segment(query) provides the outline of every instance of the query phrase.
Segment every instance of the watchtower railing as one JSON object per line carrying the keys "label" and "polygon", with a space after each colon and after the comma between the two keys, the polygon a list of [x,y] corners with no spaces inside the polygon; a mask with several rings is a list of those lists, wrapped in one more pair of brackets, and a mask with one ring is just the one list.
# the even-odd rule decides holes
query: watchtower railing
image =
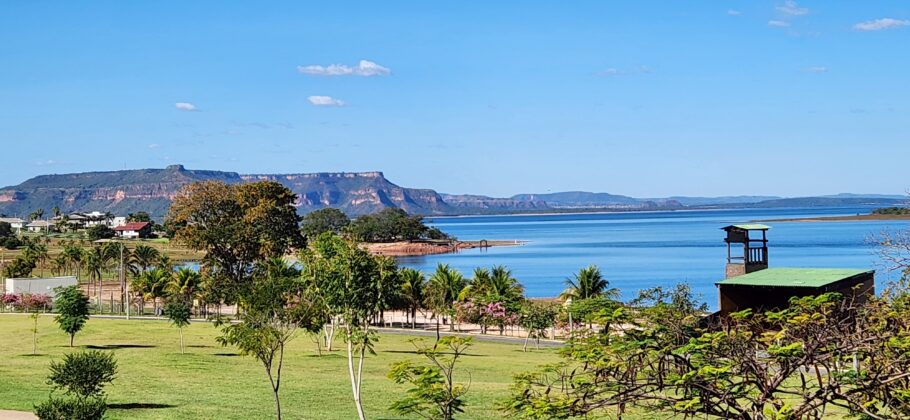
{"label": "watchtower railing", "polygon": [[746,264],[762,264],[767,265],[768,261],[767,247],[748,247],[747,249],[745,261]]}

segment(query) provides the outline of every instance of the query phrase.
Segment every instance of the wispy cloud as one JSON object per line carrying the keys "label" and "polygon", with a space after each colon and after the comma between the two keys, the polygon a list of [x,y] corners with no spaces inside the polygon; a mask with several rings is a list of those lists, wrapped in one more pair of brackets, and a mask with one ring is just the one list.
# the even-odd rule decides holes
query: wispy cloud
{"label": "wispy cloud", "polygon": [[368,76],[386,76],[391,74],[391,70],[374,62],[367,60],[361,60],[356,66],[349,66],[341,64],[334,64],[326,66],[317,65],[301,66],[297,66],[297,71],[304,74],[322,76],[345,76],[349,75],[370,77]]}
{"label": "wispy cloud", "polygon": [[824,66],[811,66],[803,69],[804,72],[811,73],[827,73],[829,70],[829,68]]}
{"label": "wispy cloud", "polygon": [[59,162],[57,161],[52,159],[49,159],[45,160],[41,160],[34,163],[38,166],[42,166],[55,165]]}
{"label": "wispy cloud", "polygon": [[789,27],[790,23],[785,21],[779,20],[769,20],[767,23],[768,26],[775,27]]}
{"label": "wispy cloud", "polygon": [[904,20],[889,18],[883,18],[874,20],[857,23],[852,27],[856,30],[863,31],[876,31],[897,28],[910,25],[910,20]]}
{"label": "wispy cloud", "polygon": [[187,102],[178,102],[176,103],[175,104],[175,108],[179,110],[188,111],[197,111],[198,109],[194,104]]}
{"label": "wispy cloud", "polygon": [[307,99],[311,104],[315,106],[332,107],[342,107],[346,105],[344,101],[328,96],[309,96]]}
{"label": "wispy cloud", "polygon": [[793,16],[801,16],[805,15],[809,13],[809,9],[804,7],[799,6],[795,0],[787,0],[781,5],[776,6],[775,9],[780,12],[786,15]]}
{"label": "wispy cloud", "polygon": [[731,9],[727,11],[727,15],[734,16],[741,16],[743,12],[736,10]]}
{"label": "wispy cloud", "polygon": [[639,66],[634,68],[628,69],[621,69],[612,67],[596,73],[597,76],[606,77],[610,77],[627,75],[640,74],[648,74],[654,71],[651,67],[647,66]]}
{"label": "wispy cloud", "polygon": [[152,143],[154,144],[149,144],[148,147],[150,149],[155,149],[160,148],[160,145],[156,143]]}

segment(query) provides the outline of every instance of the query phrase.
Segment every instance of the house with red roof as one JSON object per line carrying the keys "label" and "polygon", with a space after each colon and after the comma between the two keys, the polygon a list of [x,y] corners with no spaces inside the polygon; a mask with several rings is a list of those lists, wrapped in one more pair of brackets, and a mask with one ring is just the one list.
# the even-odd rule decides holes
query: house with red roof
{"label": "house with red roof", "polygon": [[150,236],[152,232],[151,229],[151,224],[148,222],[131,222],[114,228],[113,229],[118,237],[130,239],[142,238],[146,238]]}

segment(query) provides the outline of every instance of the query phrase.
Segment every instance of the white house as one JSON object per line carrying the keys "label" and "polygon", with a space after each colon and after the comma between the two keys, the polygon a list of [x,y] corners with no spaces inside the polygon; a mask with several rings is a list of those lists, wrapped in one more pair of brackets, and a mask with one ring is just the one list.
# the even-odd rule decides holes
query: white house
{"label": "white house", "polygon": [[56,226],[51,222],[43,220],[36,220],[26,225],[29,232],[45,232],[45,233],[56,230]]}
{"label": "white house", "polygon": [[64,277],[40,278],[7,278],[5,282],[5,292],[9,294],[18,294],[22,293],[37,294],[44,294],[54,298],[55,294],[54,289],[58,287],[65,287],[79,284],[75,276],[66,276]]}
{"label": "white house", "polygon": [[110,228],[114,228],[126,225],[127,223],[127,218],[124,216],[118,216],[111,219],[110,224]]}
{"label": "white house", "polygon": [[113,229],[117,235],[122,238],[147,238],[151,233],[151,224],[147,222],[131,222],[121,226],[119,226]]}
{"label": "white house", "polygon": [[18,231],[25,227],[25,222],[23,219],[17,218],[10,218],[2,217],[1,219],[0,217],[0,222],[5,222],[10,224],[12,229]]}

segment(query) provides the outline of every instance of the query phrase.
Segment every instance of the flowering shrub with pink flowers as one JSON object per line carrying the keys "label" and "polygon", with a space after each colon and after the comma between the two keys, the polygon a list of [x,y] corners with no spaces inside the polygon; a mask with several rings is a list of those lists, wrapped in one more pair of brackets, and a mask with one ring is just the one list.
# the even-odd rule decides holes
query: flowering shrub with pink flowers
{"label": "flowering shrub with pink flowers", "polygon": [[49,310],[53,300],[47,294],[35,294],[25,293],[15,294],[5,293],[0,298],[0,304],[7,310],[28,312]]}
{"label": "flowering shrub with pink flowers", "polygon": [[487,303],[478,301],[473,299],[463,302],[454,302],[455,316],[457,322],[477,324],[481,326],[481,333],[486,333],[489,326],[497,326],[502,334],[506,326],[516,324],[519,318],[519,313],[511,310],[502,302],[491,302]]}

